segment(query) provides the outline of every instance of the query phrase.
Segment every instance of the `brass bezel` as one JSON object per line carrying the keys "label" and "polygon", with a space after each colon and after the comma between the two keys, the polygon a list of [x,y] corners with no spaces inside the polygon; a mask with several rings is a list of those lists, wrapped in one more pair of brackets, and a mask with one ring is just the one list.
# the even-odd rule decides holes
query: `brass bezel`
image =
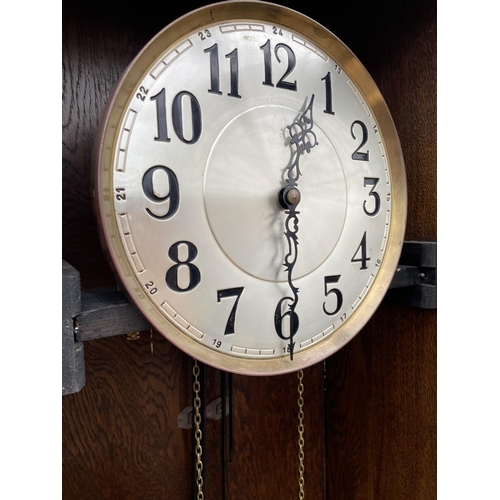
{"label": "brass bezel", "polygon": [[[234,0],[208,5],[184,15],[166,27],[148,43],[124,72],[107,104],[101,120],[94,149],[93,166],[93,187],[92,194],[102,242],[117,276],[129,296],[138,308],[157,330],[182,350],[205,363],[226,371],[250,375],[269,375],[287,373],[315,364],[338,350],[353,338],[367,322],[380,304],[390,284],[398,262],[404,238],[407,206],[406,177],[402,152],[398,136],[390,113],[378,88],[364,67],[349,49],[333,34],[315,21],[289,8],[261,1]],[[159,55],[188,34],[205,26],[237,19],[269,22],[291,29],[309,39],[322,50],[337,60],[358,88],[371,109],[383,141],[391,174],[392,196],[391,225],[385,252],[378,274],[366,296],[346,322],[323,341],[305,350],[296,353],[292,362],[286,357],[275,359],[247,359],[215,351],[190,339],[167,320],[149,301],[130,266],[125,250],[122,246],[114,213],[112,193],[112,163],[117,127],[120,122],[122,114],[138,83]]]}

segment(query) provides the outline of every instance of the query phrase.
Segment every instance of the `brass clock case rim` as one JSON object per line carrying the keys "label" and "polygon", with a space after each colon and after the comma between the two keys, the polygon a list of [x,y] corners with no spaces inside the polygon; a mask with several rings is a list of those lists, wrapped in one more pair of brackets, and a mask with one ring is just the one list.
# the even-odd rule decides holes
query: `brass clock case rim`
{"label": "brass clock case rim", "polygon": [[[341,348],[355,336],[369,320],[381,302],[389,286],[398,263],[403,243],[406,223],[407,204],[406,177],[401,146],[392,118],[383,98],[375,83],[362,64],[343,42],[316,21],[289,8],[261,1],[234,0],[207,5],[182,16],[159,32],[142,50],[127,68],[115,87],[102,115],[94,148],[92,167],[92,194],[101,242],[115,273],[131,300],[156,329],[161,332],[180,349],[203,362],[226,371],[249,375],[276,375],[296,371],[321,361]],[[182,38],[203,27],[236,19],[268,22],[294,31],[308,39],[327,54],[332,56],[354,82],[372,111],[384,144],[391,174],[391,223],[385,253],[379,270],[370,290],[346,322],[324,340],[305,349],[295,352],[293,362],[286,356],[270,359],[242,358],[218,352],[191,339],[172,324],[150,302],[131,267],[125,250],[122,245],[114,212],[112,182],[113,152],[117,139],[117,129],[121,116],[137,85],[158,56],[173,46]]]}

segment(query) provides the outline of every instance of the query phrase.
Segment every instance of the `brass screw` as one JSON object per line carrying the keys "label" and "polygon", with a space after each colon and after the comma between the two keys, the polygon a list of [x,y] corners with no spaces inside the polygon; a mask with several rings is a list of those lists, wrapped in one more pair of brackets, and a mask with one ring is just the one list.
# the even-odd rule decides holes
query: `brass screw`
{"label": "brass screw", "polygon": [[133,341],[141,339],[140,338],[140,332],[134,332],[126,334],[126,339],[129,340]]}

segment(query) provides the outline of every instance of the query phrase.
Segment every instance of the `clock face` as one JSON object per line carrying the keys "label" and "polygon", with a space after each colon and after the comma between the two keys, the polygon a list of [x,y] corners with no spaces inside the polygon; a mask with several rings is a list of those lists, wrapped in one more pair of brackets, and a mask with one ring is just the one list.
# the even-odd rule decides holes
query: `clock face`
{"label": "clock face", "polygon": [[168,27],[147,45],[125,74],[109,104],[97,147],[95,192],[103,235],[115,267],[131,298],[159,331],[181,348],[205,362],[226,370],[252,374],[284,373],[320,361],[350,340],[372,315],[389,284],[403,240],[406,200],[404,169],[399,144],[390,116],[376,87],[359,62],[339,40],[311,20],[285,8],[259,2],[228,2],[197,10]]}

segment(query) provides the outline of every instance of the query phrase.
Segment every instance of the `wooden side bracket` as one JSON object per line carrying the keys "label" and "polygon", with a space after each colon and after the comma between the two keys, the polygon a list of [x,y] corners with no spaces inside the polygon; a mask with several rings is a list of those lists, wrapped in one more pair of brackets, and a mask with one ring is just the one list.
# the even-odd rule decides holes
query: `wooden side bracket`
{"label": "wooden side bracket", "polygon": [[415,307],[427,309],[437,309],[437,242],[422,242],[410,241],[404,243],[398,267],[394,276],[385,300],[395,303],[403,304]]}

